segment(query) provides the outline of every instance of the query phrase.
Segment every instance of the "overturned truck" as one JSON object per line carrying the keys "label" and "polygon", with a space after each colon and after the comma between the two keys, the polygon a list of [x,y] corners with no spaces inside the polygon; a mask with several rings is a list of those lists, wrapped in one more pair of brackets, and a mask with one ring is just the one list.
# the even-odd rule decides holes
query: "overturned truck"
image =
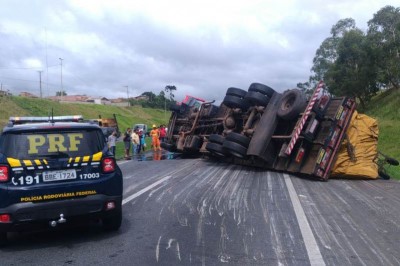
{"label": "overturned truck", "polygon": [[279,93],[264,84],[252,83],[247,91],[236,88],[228,88],[222,104],[218,106],[211,102],[202,102],[198,104],[182,104],[171,107],[172,112],[168,126],[167,141],[161,145],[165,149],[186,154],[206,154],[235,163],[313,177],[326,181],[331,176],[331,171],[346,138],[346,131],[355,112],[356,105],[354,99],[347,97],[332,97],[323,90],[324,84],[320,82],[309,99],[302,91],[296,89],[288,90],[283,93]]}

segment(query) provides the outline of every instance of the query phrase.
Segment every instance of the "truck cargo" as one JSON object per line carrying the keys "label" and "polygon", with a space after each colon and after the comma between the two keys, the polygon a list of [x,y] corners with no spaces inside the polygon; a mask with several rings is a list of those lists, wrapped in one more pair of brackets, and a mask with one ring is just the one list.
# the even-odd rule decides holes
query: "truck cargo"
{"label": "truck cargo", "polygon": [[[352,147],[346,133],[356,109],[356,101],[350,97],[332,97],[324,88],[324,84],[321,80],[315,89],[312,95],[307,97],[305,93],[297,89],[293,89],[280,93],[261,83],[252,83],[247,91],[237,88],[228,88],[222,103],[218,106],[212,101],[191,106],[184,103],[170,108],[172,112],[168,126],[167,141],[161,145],[165,149],[186,154],[195,154],[204,155],[233,163],[257,167],[325,180],[329,178],[339,153],[343,148],[343,141],[347,139],[347,146]],[[370,178],[379,178],[378,166],[375,170],[370,171]]]}

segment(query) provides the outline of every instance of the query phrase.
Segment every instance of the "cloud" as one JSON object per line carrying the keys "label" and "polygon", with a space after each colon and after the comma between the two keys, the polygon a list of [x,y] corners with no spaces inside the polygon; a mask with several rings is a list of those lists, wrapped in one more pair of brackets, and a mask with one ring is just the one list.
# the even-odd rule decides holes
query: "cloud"
{"label": "cloud", "polygon": [[45,95],[54,95],[61,86],[61,57],[63,86],[68,94],[83,94],[110,97],[126,97],[126,86],[129,86],[130,95],[138,95],[146,91],[160,92],[167,85],[175,85],[178,89],[175,94],[179,101],[186,93],[208,99],[222,100],[227,88],[232,86],[247,89],[252,82],[262,82],[280,91],[295,87],[297,83],[307,81],[315,52],[323,40],[329,36],[330,29],[340,18],[353,17],[361,28],[388,1],[326,1],[323,5],[317,0],[299,1],[294,0],[270,1],[177,1],[124,1],[120,0],[22,1],[2,0],[3,6],[8,7],[0,9],[0,35],[3,45],[1,50],[0,79],[4,87],[16,94],[22,91],[38,92],[39,77],[37,71],[42,70]]}

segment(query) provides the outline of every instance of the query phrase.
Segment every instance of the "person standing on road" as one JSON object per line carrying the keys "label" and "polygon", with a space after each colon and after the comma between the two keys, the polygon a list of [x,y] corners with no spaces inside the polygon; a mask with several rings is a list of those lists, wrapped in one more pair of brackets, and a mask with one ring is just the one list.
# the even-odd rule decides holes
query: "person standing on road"
{"label": "person standing on road", "polygon": [[140,143],[142,151],[145,152],[146,144],[145,140],[146,134],[146,132],[142,132],[142,135],[140,137]]}
{"label": "person standing on road", "polygon": [[127,128],[126,132],[125,132],[123,140],[125,149],[125,159],[129,159],[130,158],[130,154],[131,138],[131,129],[129,128]]}
{"label": "person standing on road", "polygon": [[138,129],[134,129],[133,133],[131,134],[132,148],[132,156],[136,155],[137,153],[137,151],[140,139],[139,141]]}
{"label": "person standing on road", "polygon": [[108,138],[108,146],[109,150],[115,158],[116,146],[116,141],[117,137],[116,139],[117,132],[115,130]]}
{"label": "person standing on road", "polygon": [[160,143],[160,134],[159,130],[156,125],[153,125],[153,129],[150,131],[150,135],[152,138],[152,143],[153,149],[154,151],[161,150]]}
{"label": "person standing on road", "polygon": [[165,142],[166,134],[166,130],[164,125],[160,125],[159,132],[160,130],[160,140],[161,144],[163,142]]}

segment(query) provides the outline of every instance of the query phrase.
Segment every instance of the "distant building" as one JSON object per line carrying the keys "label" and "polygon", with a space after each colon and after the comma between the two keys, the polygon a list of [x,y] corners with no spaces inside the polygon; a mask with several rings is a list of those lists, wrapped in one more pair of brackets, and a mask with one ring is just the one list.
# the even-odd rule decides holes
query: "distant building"
{"label": "distant building", "polygon": [[0,90],[0,97],[3,96],[11,96],[12,94],[8,91],[10,90],[4,91],[6,90]]}
{"label": "distant building", "polygon": [[22,97],[34,98],[38,98],[39,97],[31,93],[27,92],[22,92],[18,95]]}

